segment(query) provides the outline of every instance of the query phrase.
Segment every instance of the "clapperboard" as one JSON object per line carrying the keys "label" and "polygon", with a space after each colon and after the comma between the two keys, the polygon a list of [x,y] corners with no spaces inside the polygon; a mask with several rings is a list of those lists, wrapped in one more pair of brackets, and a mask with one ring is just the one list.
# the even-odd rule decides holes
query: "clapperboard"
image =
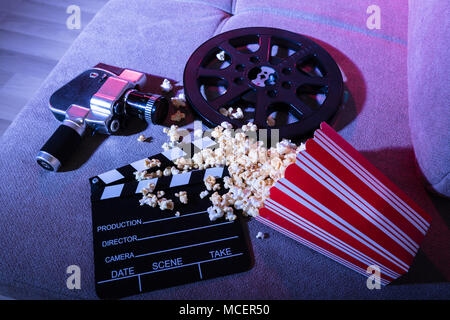
{"label": "clapperboard", "polygon": [[[140,293],[217,277],[249,270],[252,264],[249,252],[249,239],[244,231],[243,221],[239,217],[234,221],[219,219],[211,222],[206,209],[211,205],[208,197],[202,199],[198,196],[205,188],[203,181],[209,175],[215,176],[219,182],[227,173],[226,168],[220,167],[192,171],[171,176],[139,181],[135,181],[133,171],[142,170],[145,159],[134,163],[91,178],[91,194],[96,292],[100,298],[118,298]],[[173,210],[162,210],[145,205],[140,207],[139,200],[142,196],[140,190],[152,183],[156,185],[154,193],[161,190],[165,192],[165,198],[174,200],[175,206]],[[173,160],[176,154],[183,156],[179,151],[163,153],[148,158],[158,158],[164,163]],[[175,194],[180,191],[188,191],[189,205],[181,204]],[[213,145],[207,139],[203,138],[204,147]],[[197,149],[201,142],[195,140],[193,143]],[[180,216],[174,216],[176,211],[180,212]]]}

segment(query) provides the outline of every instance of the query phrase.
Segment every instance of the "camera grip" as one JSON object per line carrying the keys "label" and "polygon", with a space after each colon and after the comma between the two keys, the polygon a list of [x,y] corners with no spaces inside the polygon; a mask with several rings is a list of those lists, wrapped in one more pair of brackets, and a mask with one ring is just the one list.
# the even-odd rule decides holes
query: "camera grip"
{"label": "camera grip", "polygon": [[77,130],[63,123],[57,129],[44,145],[41,149],[36,158],[38,164],[48,171],[57,171],[70,157],[81,142],[82,137]]}

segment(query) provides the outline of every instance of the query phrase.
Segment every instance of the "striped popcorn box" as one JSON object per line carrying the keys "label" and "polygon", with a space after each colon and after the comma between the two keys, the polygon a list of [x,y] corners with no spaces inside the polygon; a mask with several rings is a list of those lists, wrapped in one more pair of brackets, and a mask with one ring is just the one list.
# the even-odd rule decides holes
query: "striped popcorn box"
{"label": "striped popcorn box", "polygon": [[380,270],[380,282],[385,285],[407,272],[430,225],[430,216],[424,211],[330,127],[323,122],[320,129],[315,131],[314,138],[307,141],[305,150],[298,154],[295,162],[286,169],[285,178],[279,180],[270,191],[270,197],[266,200],[257,220],[344,265],[366,276],[371,276],[368,270]]}

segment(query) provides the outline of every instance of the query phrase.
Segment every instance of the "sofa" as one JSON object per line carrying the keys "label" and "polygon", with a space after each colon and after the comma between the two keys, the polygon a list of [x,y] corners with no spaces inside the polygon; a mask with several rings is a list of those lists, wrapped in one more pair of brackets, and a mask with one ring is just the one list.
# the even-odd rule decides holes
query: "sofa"
{"label": "sofa", "polygon": [[[381,12],[380,28],[370,29],[366,23],[371,14],[367,9],[373,1],[195,0],[110,0],[98,13],[78,37],[42,85],[1,138],[0,159],[0,295],[23,299],[98,299],[95,291],[89,178],[98,174],[159,152],[166,139],[161,126],[148,126],[142,133],[153,138],[150,144],[136,143],[136,135],[95,136],[86,138],[67,169],[56,173],[46,172],[35,163],[35,155],[59,124],[48,109],[49,96],[58,88],[78,74],[100,62],[141,71],[182,82],[184,67],[189,57],[198,46],[214,35],[237,28],[259,26],[282,28],[310,37],[326,49],[337,62],[343,73],[346,97],[332,127],[432,216],[432,224],[408,273],[382,289],[369,290],[364,277],[252,219],[248,223],[254,266],[246,272],[132,296],[132,299],[450,299],[450,253],[449,210],[449,169],[450,163],[448,90],[443,90],[449,82],[447,40],[449,2],[442,1],[395,0],[376,0]],[[67,266],[78,265],[81,271],[81,289],[70,289],[66,286]],[[259,231],[270,235],[265,240],[254,238]]]}

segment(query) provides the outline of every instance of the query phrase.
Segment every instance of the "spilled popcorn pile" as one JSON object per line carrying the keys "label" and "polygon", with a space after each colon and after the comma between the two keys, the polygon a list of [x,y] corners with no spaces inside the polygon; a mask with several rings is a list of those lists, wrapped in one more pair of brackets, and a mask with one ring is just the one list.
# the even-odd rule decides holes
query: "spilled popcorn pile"
{"label": "spilled popcorn pile", "polygon": [[[249,216],[257,216],[259,210],[263,205],[264,200],[269,196],[269,191],[276,181],[282,178],[287,167],[295,161],[297,153],[305,149],[304,143],[298,146],[289,140],[283,140],[274,147],[267,148],[262,141],[256,141],[256,135],[257,127],[253,123],[249,123],[238,130],[233,130],[231,124],[224,122],[219,126],[215,127],[211,132],[211,136],[218,145],[214,148],[206,148],[194,154],[191,158],[183,157],[174,160],[175,166],[149,173],[142,171],[135,172],[136,180],[146,179],[184,172],[195,169],[204,169],[217,166],[227,166],[230,175],[223,178],[223,187],[228,191],[221,195],[217,192],[222,188],[214,176],[208,176],[204,181],[206,190],[200,193],[200,199],[209,196],[212,205],[208,209],[209,219],[213,221],[222,217],[230,221],[236,219],[235,210],[242,210],[243,214]],[[163,210],[169,209],[173,211],[173,202],[153,194],[152,185],[141,191],[143,197],[140,201],[141,205],[146,204],[154,207],[158,205]],[[165,128],[164,132],[168,135],[170,142],[163,145],[163,150],[169,150],[178,145],[181,135],[181,130],[176,125],[172,125],[169,129]],[[182,203],[188,204],[188,197],[186,191],[181,191],[176,195]],[[157,160],[151,159],[146,162],[147,168],[160,167],[161,163]],[[194,131],[194,138],[201,137],[201,133]]]}

